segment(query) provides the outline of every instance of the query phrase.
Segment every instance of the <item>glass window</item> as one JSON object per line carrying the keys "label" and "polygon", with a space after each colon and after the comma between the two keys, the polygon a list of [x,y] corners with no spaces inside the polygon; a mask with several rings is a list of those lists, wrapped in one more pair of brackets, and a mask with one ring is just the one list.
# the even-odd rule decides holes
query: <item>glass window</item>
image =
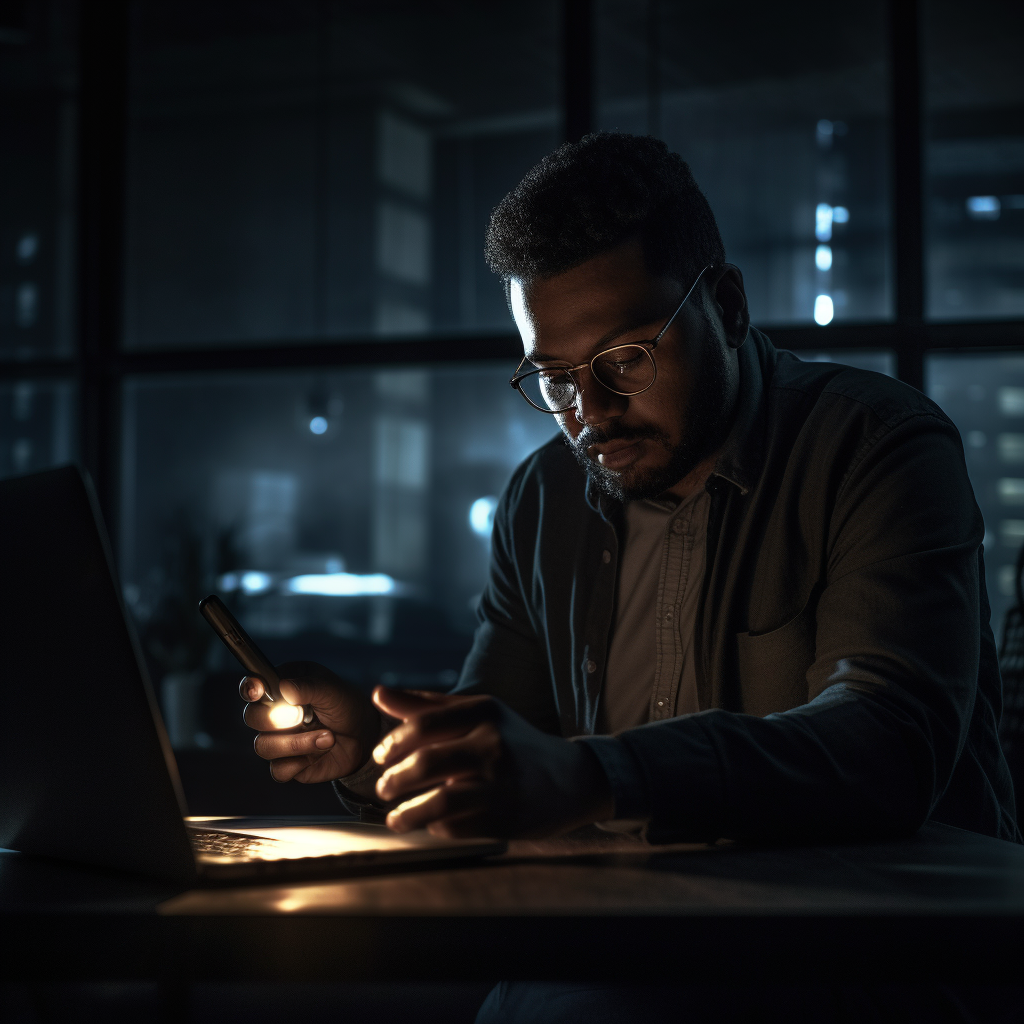
{"label": "glass window", "polygon": [[928,139],[926,153],[927,313],[936,320],[1024,317],[1024,75],[1021,70],[1024,47],[1024,7],[1016,0],[982,0],[967,7],[952,0],[932,0],[923,6],[926,47],[926,100]]}
{"label": "glass window", "polygon": [[753,317],[758,325],[884,319],[891,315],[888,251],[885,32],[884,5],[878,0],[852,5],[763,5],[747,1],[730,5],[727,32],[718,6],[623,0],[598,0],[597,61],[598,126],[656,135],[686,159],[715,211],[730,260],[743,269]]}
{"label": "glass window", "polygon": [[274,342],[347,336],[416,336],[438,331],[510,330],[504,297],[482,258],[484,228],[492,208],[535,162],[559,142],[557,4],[540,0],[418,3],[390,0],[369,4],[272,4],[154,0],[134,5],[133,66],[125,344],[136,348]]}
{"label": "glass window", "polygon": [[807,361],[834,362],[887,375],[896,378],[896,362],[895,355],[892,351],[850,350],[829,350],[827,351],[800,351],[796,353],[800,359]]}
{"label": "glass window", "polygon": [[122,518],[122,574],[154,678],[162,687],[166,719],[175,745],[218,745],[237,736],[237,669],[195,608],[206,592],[219,591],[274,662],[297,658],[318,660],[367,687],[382,682],[430,688],[452,684],[476,627],[475,603],[485,581],[494,506],[515,465],[558,430],[553,418],[531,410],[507,383],[515,364],[484,363],[438,367],[167,378],[131,380],[125,390],[124,507]]}
{"label": "glass window", "polygon": [[0,43],[0,291],[0,358],[32,358],[69,354],[73,341],[74,228],[76,79],[72,4],[58,3],[5,5],[4,31]]}
{"label": "glass window", "polygon": [[69,381],[44,381],[24,379],[0,382],[0,478],[42,470],[71,461],[75,452],[74,387]]}
{"label": "glass window", "polygon": [[974,491],[986,522],[985,555],[988,590],[992,608],[992,624],[998,640],[1006,612],[1014,602],[1015,563],[1024,539],[1024,355],[930,355],[926,361],[926,391],[956,423],[964,443],[967,465]]}

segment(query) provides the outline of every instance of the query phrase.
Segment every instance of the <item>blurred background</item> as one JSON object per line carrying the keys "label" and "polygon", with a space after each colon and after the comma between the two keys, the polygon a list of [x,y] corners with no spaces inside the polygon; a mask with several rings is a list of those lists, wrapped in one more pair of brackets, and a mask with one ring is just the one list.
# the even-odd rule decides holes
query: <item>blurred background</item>
{"label": "blurred background", "polygon": [[275,787],[252,754],[235,687],[240,673],[194,610],[202,595],[219,592],[273,659],[313,658],[360,683],[442,688],[452,685],[468,647],[487,567],[492,509],[514,466],[556,429],[507,386],[520,350],[500,289],[481,258],[489,211],[533,163],[563,140],[599,127],[658,135],[690,162],[718,217],[730,259],[744,271],[755,324],[804,358],[842,361],[898,376],[931,395],[958,424],[987,528],[985,550],[995,633],[1014,599],[1015,563],[1024,535],[1024,17],[1013,0],[760,4],[739,0],[724,8],[669,0],[523,0],[345,3],[322,0],[29,1],[0,3],[0,475],[26,473],[77,458],[93,473],[193,813],[337,810],[325,787]]}

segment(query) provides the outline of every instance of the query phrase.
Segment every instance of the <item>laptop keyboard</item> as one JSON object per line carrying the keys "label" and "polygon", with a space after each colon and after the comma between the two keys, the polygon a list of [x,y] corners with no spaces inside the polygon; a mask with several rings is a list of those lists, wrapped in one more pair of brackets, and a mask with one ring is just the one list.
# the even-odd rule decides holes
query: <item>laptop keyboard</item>
{"label": "laptop keyboard", "polygon": [[195,853],[244,858],[258,856],[266,851],[272,840],[237,835],[223,832],[190,830],[190,836]]}

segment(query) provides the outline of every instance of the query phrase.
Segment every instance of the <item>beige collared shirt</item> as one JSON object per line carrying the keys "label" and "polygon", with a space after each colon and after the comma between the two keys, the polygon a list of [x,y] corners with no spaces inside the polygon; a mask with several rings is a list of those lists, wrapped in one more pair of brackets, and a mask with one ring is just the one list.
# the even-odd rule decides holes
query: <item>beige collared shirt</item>
{"label": "beige collared shirt", "polygon": [[614,734],[640,725],[698,711],[698,705],[693,636],[706,559],[706,535],[711,496],[702,488],[679,505],[669,499],[632,501],[625,508],[625,527],[617,586],[616,607],[596,731]]}

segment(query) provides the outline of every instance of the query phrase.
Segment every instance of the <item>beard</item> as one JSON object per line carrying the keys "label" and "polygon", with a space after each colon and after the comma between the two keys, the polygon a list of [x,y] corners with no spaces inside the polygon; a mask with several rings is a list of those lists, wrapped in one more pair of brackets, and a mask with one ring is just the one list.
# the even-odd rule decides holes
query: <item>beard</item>
{"label": "beard", "polygon": [[[709,343],[699,378],[694,380],[686,413],[680,417],[680,442],[674,445],[669,434],[654,426],[604,429],[586,426],[575,439],[565,435],[570,449],[581,467],[607,495],[621,502],[657,497],[679,482],[719,448],[727,436],[732,411],[729,407],[730,380],[726,354],[719,345]],[[662,464],[644,472],[630,467],[621,472],[607,469],[592,459],[586,451],[592,446],[614,440],[647,441],[657,450],[665,453]]]}

